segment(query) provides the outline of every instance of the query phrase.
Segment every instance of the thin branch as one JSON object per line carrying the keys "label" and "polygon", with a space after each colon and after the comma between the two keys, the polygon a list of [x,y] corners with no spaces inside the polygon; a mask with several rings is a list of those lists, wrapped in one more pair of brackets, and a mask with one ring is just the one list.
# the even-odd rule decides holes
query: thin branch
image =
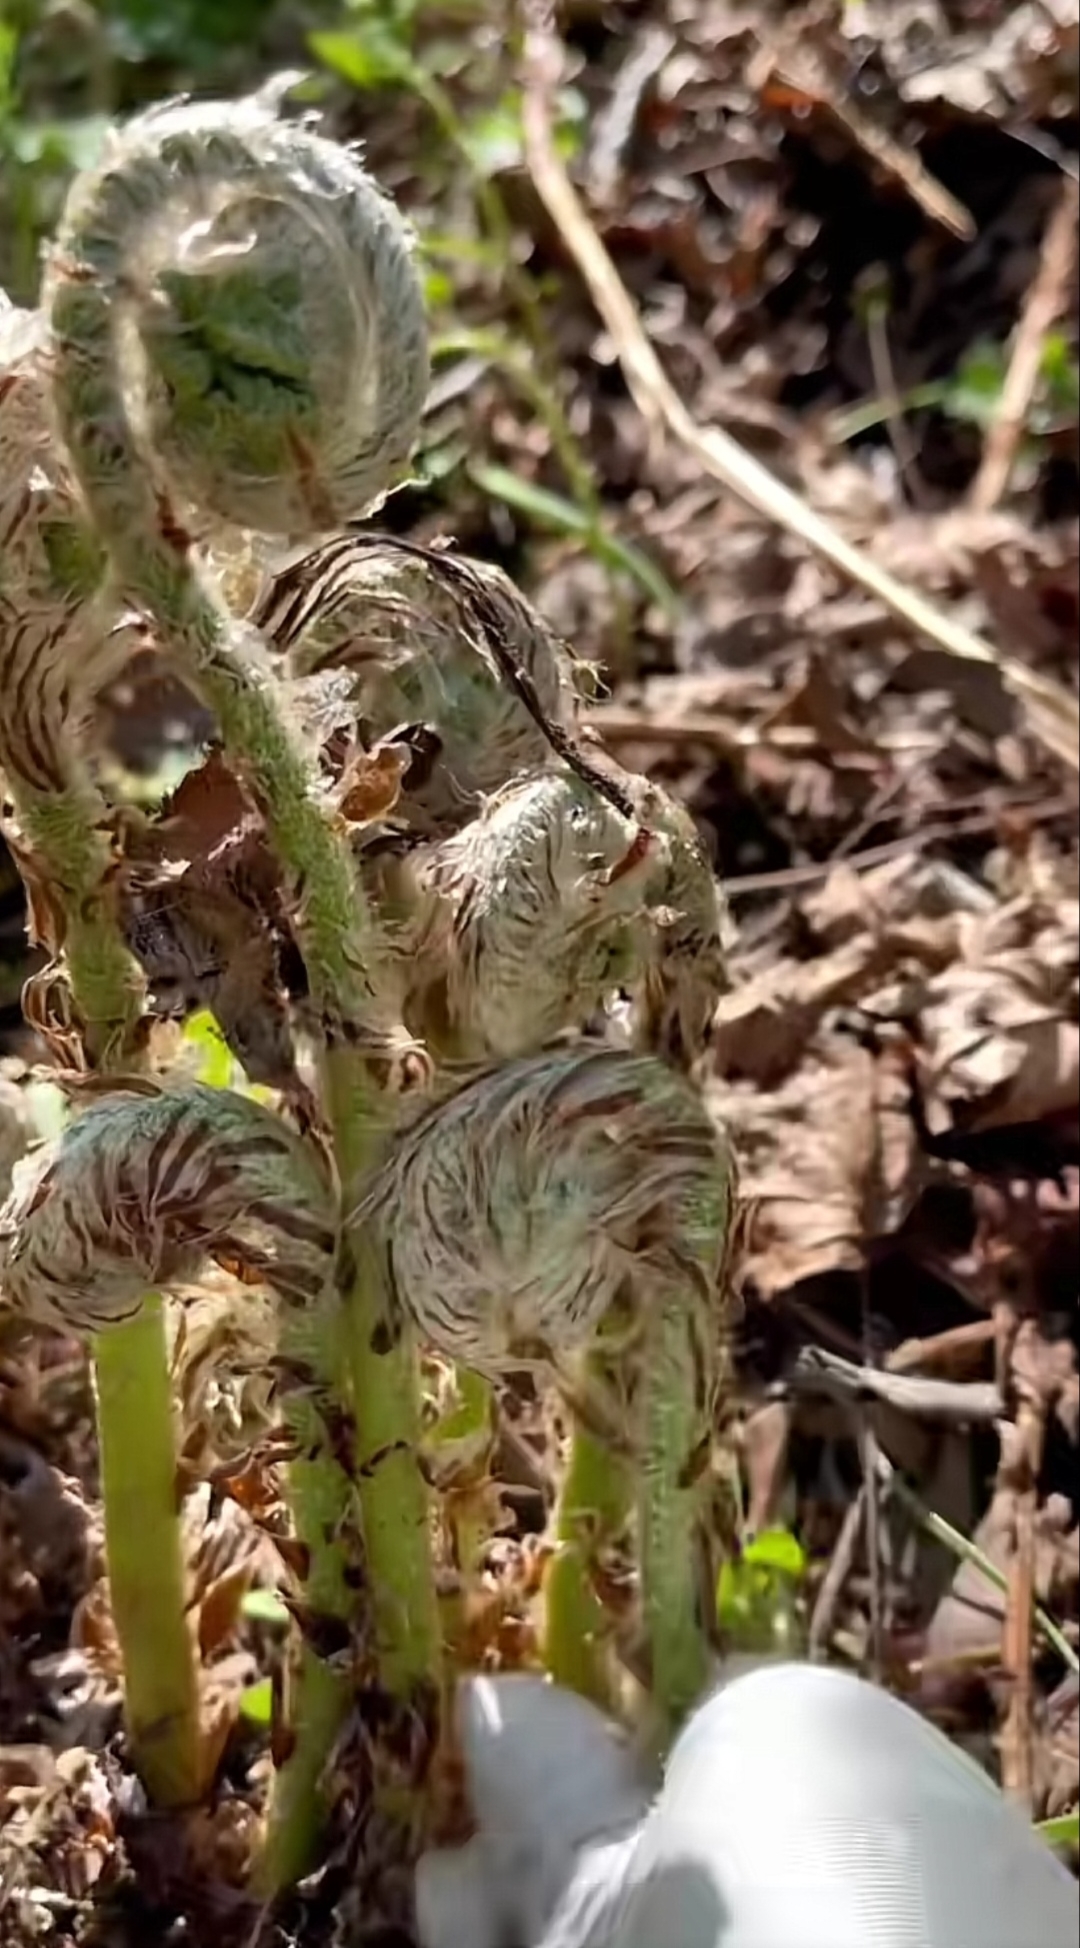
{"label": "thin branch", "polygon": [[1004,1411],[999,1391],[993,1383],[944,1381],[895,1373],[855,1364],[821,1348],[811,1347],[799,1352],[791,1376],[791,1383],[798,1391],[824,1394],[831,1398],[852,1403],[879,1400],[895,1409],[935,1423],[960,1426],[993,1423]]}

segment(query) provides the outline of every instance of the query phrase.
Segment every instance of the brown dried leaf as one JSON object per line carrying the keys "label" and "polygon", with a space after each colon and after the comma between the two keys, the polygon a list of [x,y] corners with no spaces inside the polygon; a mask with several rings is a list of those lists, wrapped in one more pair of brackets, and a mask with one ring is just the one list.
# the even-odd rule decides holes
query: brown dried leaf
{"label": "brown dried leaf", "polygon": [[743,1271],[765,1298],[773,1297],[803,1280],[828,1272],[860,1270],[869,1240],[896,1227],[916,1192],[917,1155],[909,1119],[903,1114],[896,1070],[853,1042],[836,1038],[816,1045],[813,1055],[773,1093],[717,1080],[709,1085],[708,1097],[729,1124],[740,1161],[740,1186],[747,1210]]}
{"label": "brown dried leaf", "polygon": [[250,1559],[232,1566],[210,1583],[203,1594],[198,1607],[198,1638],[200,1654],[208,1660],[220,1649],[231,1634],[238,1620],[243,1599],[251,1585],[254,1565]]}
{"label": "brown dried leaf", "polygon": [[879,986],[895,963],[891,950],[864,932],[831,954],[813,962],[777,961],[721,998],[713,1018],[711,1057],[718,1075],[734,1083],[746,1079],[766,1089],[778,1087],[810,1049],[822,1019],[829,1009],[856,1001]]}
{"label": "brown dried leaf", "polygon": [[1075,1108],[1080,1089],[1080,1026],[1077,1011],[1077,983],[1080,959],[1076,905],[1063,903],[1046,914],[1027,901],[996,911],[987,923],[976,923],[967,934],[964,959],[943,971],[928,987],[920,1017],[920,1037],[928,1052],[929,1091],[952,1125],[970,1131],[1033,1122]]}

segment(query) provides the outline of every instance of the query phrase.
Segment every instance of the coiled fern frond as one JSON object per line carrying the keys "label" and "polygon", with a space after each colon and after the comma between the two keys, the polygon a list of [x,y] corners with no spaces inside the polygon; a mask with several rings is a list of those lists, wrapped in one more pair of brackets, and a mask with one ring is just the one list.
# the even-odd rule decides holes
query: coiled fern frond
{"label": "coiled fern frond", "polygon": [[134,1091],[119,1090],[77,1115],[58,1138],[16,1166],[13,1189],[0,1217],[0,1289],[12,1307],[47,1324],[84,1333],[118,1325],[138,1313],[148,1291],[191,1282],[208,1259],[250,1282],[262,1280],[294,1303],[307,1304],[321,1293],[331,1273],[336,1232],[331,1186],[313,1148],[292,1134],[280,1119],[246,1097],[198,1085],[159,1091],[148,1081]]}

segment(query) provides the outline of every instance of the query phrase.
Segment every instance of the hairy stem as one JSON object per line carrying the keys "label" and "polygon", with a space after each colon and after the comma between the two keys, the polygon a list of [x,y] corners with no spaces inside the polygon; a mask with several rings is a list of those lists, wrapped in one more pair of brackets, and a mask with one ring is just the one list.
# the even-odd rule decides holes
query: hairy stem
{"label": "hairy stem", "polygon": [[70,778],[48,798],[20,788],[12,767],[12,787],[21,826],[63,911],[63,952],[75,1002],[83,1023],[87,1051],[101,1068],[136,1066],[138,1058],[134,1045],[141,1016],[142,978],[119,929],[109,886],[112,857],[104,829],[105,803],[88,781],[78,776],[73,763],[64,767]]}
{"label": "hairy stem", "polygon": [[[161,1300],[148,1295],[142,1313],[93,1339],[93,1359],[110,1597],[123,1665],[125,1717],[135,1765],[153,1803],[165,1807],[193,1802],[200,1792],[197,1664],[187,1614],[176,1466],[177,1452],[165,1315]],[[13,766],[10,783],[24,833],[53,894],[62,900],[65,956],[74,1002],[84,1024],[87,1052],[102,1070],[135,1066],[133,1039],[139,1017],[141,983],[114,919],[108,891],[109,849],[101,829],[105,807],[71,762],[72,783],[46,798],[21,788]]]}
{"label": "hairy stem", "polygon": [[195,1801],[202,1785],[199,1748],[198,1683],[192,1635],[188,1622],[178,1506],[174,1417],[164,1307],[160,1299],[149,1294],[136,1318],[95,1338],[94,1367],[111,1608],[123,1658],[125,1711],[135,1764],[152,1801],[163,1808]]}
{"label": "hairy stem", "polygon": [[[428,1491],[419,1467],[420,1399],[418,1369],[412,1335],[393,1314],[381,1256],[364,1225],[349,1224],[343,1237],[340,1277],[348,1329],[344,1356],[356,1419],[356,1477],[375,1638],[381,1674],[393,1696],[407,1702],[440,1682],[441,1638],[430,1548]],[[327,1105],[335,1132],[339,1170],[345,1187],[356,1184],[379,1142],[379,1123],[370,1116],[361,1063],[354,1051],[339,1050],[327,1055],[324,1070]]]}
{"label": "hairy stem", "polygon": [[699,1219],[716,1237],[716,1258],[704,1279],[688,1265],[685,1280],[663,1285],[652,1297],[640,1357],[638,1388],[641,1453],[638,1508],[638,1535],[644,1623],[650,1650],[652,1700],[662,1734],[673,1732],[700,1697],[707,1681],[714,1597],[711,1554],[705,1525],[711,1513],[712,1464],[716,1414],[727,1373],[729,1330],[729,1278],[736,1171],[727,1139],[719,1132],[716,1175],[699,1200]]}
{"label": "hairy stem", "polygon": [[[312,1864],[324,1815],[323,1776],[327,1758],[348,1706],[348,1676],[329,1663],[315,1645],[303,1643],[297,1677],[296,1744],[275,1782],[266,1844],[256,1874],[264,1892],[270,1894],[300,1878]],[[287,1419],[302,1455],[289,1468],[289,1500],[297,1536],[311,1553],[304,1597],[313,1617],[341,1622],[345,1635],[351,1630],[356,1598],[350,1587],[346,1521],[351,1495],[348,1479],[330,1457],[315,1403],[298,1397],[286,1402]],[[283,1359],[328,1367],[327,1385],[336,1386],[332,1318],[309,1314],[294,1316],[281,1335]]]}
{"label": "hairy stem", "polygon": [[[575,1418],[566,1466],[559,1491],[554,1524],[556,1552],[545,1577],[543,1655],[551,1677],[609,1710],[616,1708],[609,1653],[610,1623],[597,1590],[593,1567],[600,1567],[603,1551],[624,1540],[633,1508],[632,1482],[626,1460],[579,1419]],[[601,1329],[599,1345],[586,1356],[584,1385],[587,1392],[591,1379],[608,1400],[618,1398],[619,1372],[611,1351],[604,1347],[605,1328]]]}
{"label": "hairy stem", "polygon": [[546,1574],[543,1651],[545,1665],[555,1681],[577,1691],[610,1711],[615,1703],[606,1647],[609,1627],[604,1608],[589,1570],[604,1542],[617,1540],[623,1531],[632,1501],[625,1465],[590,1431],[578,1424],[573,1432],[569,1457],[559,1493],[555,1519],[556,1554]]}
{"label": "hairy stem", "polygon": [[686,1480],[688,1465],[702,1433],[690,1324],[686,1304],[671,1298],[662,1304],[652,1333],[642,1382],[645,1450],[641,1468],[639,1496],[639,1545],[644,1621],[650,1650],[651,1702],[664,1731],[674,1730],[703,1693],[708,1675],[708,1641],[703,1628],[700,1542],[701,1482]]}
{"label": "hairy stem", "polygon": [[[200,1791],[197,1661],[188,1621],[176,1469],[176,1442],[165,1318],[161,1300],[149,1296],[142,1314],[92,1341],[110,1596],[123,1667],[125,1719],[135,1766],[154,1804],[168,1806],[193,1802]],[[10,688],[0,701],[5,720],[0,756],[24,841],[31,897],[39,880],[54,914],[49,930],[62,949],[85,1054],[102,1073],[138,1067],[142,982],[117,924],[111,892],[112,857],[104,802],[86,771],[51,678],[68,664],[75,670],[89,648],[72,591],[58,585],[53,606],[42,600],[37,642],[24,626],[0,644],[0,666]],[[38,544],[31,535],[25,560]],[[72,517],[58,494],[61,515]]]}

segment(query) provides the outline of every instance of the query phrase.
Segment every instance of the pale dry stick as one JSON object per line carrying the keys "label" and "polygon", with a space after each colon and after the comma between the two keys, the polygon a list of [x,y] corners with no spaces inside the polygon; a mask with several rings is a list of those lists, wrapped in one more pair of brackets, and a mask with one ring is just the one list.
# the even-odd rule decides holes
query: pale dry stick
{"label": "pale dry stick", "polygon": [[[762,748],[796,752],[814,750],[820,746],[820,734],[809,726],[777,724],[735,726],[705,711],[687,711],[671,717],[657,714],[640,705],[604,704],[592,706],[586,714],[586,723],[603,741],[618,744],[670,742],[677,746],[700,744],[730,752]],[[884,733],[877,741],[880,751],[905,755],[930,754],[940,749],[940,740],[928,735]]]}
{"label": "pale dry stick", "polygon": [[1002,1661],[1011,1681],[1011,1690],[1000,1738],[1003,1786],[1030,1818],[1033,1783],[1034,1686],[1033,1673],[1034,1636],[1033,1609],[1035,1592],[1034,1571],[1034,1522],[1036,1499],[1034,1488],[1025,1488],[1017,1497],[1015,1521],[1016,1553],[1009,1567],[1002,1637]]}
{"label": "pale dry stick", "polygon": [[1008,1567],[1002,1641],[1003,1663],[1011,1679],[1011,1692],[1000,1736],[1003,1787],[1018,1800],[1030,1818],[1034,1776],[1034,1683],[1033,1676],[1035,1580],[1035,1526],[1039,1479],[1045,1447],[1047,1410],[1046,1396],[1029,1371],[1030,1351],[1023,1346],[1036,1332],[1031,1321],[1021,1323],[1007,1350],[999,1344],[998,1366],[1014,1406],[1013,1427],[1003,1427],[997,1480],[999,1487],[1010,1485],[1014,1491],[1015,1551]]}
{"label": "pale dry stick", "polygon": [[523,122],[526,156],[538,192],[583,277],[614,344],[629,391],[648,425],[677,439],[721,485],[767,519],[796,536],[846,578],[873,594],[884,606],[946,653],[996,669],[1005,687],[1028,709],[1032,729],[1058,756],[1080,767],[1080,705],[1059,683],[1030,670],[893,577],[774,476],[720,428],[699,426],[665,375],[632,302],[567,173],[553,140],[552,99],[561,75],[560,47],[545,0],[528,0],[526,18]]}
{"label": "pale dry stick", "polygon": [[1018,448],[1024,436],[1029,408],[1038,383],[1045,338],[1067,304],[1077,253],[1077,232],[1080,219],[1080,183],[1067,176],[1044,235],[1039,266],[1023,308],[995,415],[987,434],[980,465],[968,496],[970,508],[981,513],[992,509],[1005,493]]}
{"label": "pale dry stick", "polygon": [[883,285],[875,278],[875,288],[867,295],[865,331],[874,385],[884,411],[890,440],[899,471],[914,506],[925,511],[929,503],[925,485],[920,474],[917,452],[896,378],[889,335],[888,277]]}
{"label": "pale dry stick", "polygon": [[828,1654],[839,1604],[843,1589],[853,1567],[860,1538],[864,1527],[867,1502],[867,1485],[864,1479],[855,1498],[849,1505],[825,1575],[820,1586],[811,1617],[808,1636],[808,1655],[812,1661],[820,1661]]}
{"label": "pale dry stick", "polygon": [[886,1357],[885,1367],[889,1374],[905,1375],[914,1367],[946,1365],[967,1361],[971,1355],[980,1355],[993,1343],[995,1332],[994,1320],[989,1318],[977,1320],[922,1338],[904,1340]]}
{"label": "pale dry stick", "polygon": [[805,1348],[797,1357],[788,1383],[798,1391],[851,1402],[880,1400],[895,1410],[941,1425],[968,1426],[990,1424],[1002,1414],[1002,1398],[993,1382],[949,1382],[856,1364],[818,1346]]}

